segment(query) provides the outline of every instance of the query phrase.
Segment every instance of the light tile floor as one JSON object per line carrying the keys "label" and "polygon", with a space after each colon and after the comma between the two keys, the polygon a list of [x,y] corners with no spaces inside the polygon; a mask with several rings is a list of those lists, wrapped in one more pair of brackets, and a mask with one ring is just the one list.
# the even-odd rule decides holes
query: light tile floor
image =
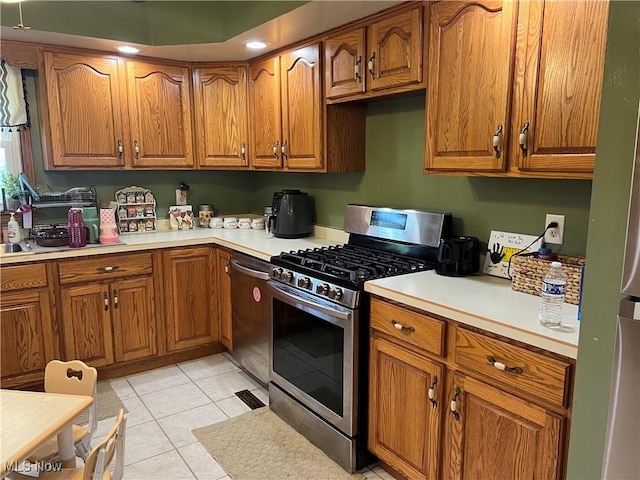
{"label": "light tile floor", "polygon": [[[230,478],[191,433],[192,429],[216,423],[249,411],[249,407],[236,396],[235,391],[249,390],[264,403],[268,405],[268,391],[240,370],[227,352],[199,359],[120,378],[110,380],[112,387],[128,410],[125,443],[125,457],[124,480],[131,480],[193,480],[221,480]],[[392,480],[391,476],[376,466],[362,472],[368,480]],[[94,445],[101,440],[113,424],[114,418],[98,421],[98,429],[92,441]]]}

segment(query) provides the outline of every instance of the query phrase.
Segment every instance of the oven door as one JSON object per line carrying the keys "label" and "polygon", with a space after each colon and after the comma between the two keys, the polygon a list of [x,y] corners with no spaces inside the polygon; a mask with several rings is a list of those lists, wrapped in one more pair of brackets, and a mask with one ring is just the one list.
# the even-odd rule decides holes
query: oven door
{"label": "oven door", "polygon": [[358,339],[358,311],[336,305],[277,282],[269,280],[272,293],[272,321],[270,351],[270,380],[325,420],[350,437],[357,433],[357,405]]}

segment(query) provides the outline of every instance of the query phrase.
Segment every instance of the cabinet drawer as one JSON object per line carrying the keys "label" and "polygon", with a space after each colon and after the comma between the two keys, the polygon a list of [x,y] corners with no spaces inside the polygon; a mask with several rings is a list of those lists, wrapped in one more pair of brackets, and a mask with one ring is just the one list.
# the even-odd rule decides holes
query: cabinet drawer
{"label": "cabinet drawer", "polygon": [[2,267],[0,276],[1,278],[0,285],[3,292],[28,288],[47,287],[46,264],[35,264],[6,267]]}
{"label": "cabinet drawer", "polygon": [[81,283],[89,281],[96,281],[140,275],[149,275],[153,273],[152,264],[152,258],[151,253],[142,253],[138,254],[116,255],[109,255],[94,257],[89,259],[62,261],[59,264],[59,276],[61,284]]}
{"label": "cabinet drawer", "polygon": [[570,363],[552,358],[457,327],[455,343],[455,360],[461,369],[467,368],[508,386],[550,401],[556,404],[565,406]]}
{"label": "cabinet drawer", "polygon": [[444,334],[445,322],[434,318],[405,309],[401,307],[384,302],[374,298],[371,302],[371,328],[438,355],[442,357],[444,350]]}

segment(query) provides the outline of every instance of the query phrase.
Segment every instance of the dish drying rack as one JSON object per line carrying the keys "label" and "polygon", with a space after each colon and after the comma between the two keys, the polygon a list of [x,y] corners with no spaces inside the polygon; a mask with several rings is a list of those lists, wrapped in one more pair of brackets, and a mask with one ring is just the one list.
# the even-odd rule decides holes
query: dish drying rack
{"label": "dish drying rack", "polygon": [[38,201],[33,200],[32,205],[37,208],[68,207],[88,207],[97,206],[97,193],[94,185],[90,187],[78,187],[72,188],[64,192],[48,192],[40,193]]}

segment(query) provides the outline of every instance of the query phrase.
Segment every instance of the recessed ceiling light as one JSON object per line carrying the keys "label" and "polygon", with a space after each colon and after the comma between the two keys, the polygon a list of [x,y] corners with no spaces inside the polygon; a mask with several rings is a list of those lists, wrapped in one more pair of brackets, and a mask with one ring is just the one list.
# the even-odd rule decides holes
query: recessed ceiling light
{"label": "recessed ceiling light", "polygon": [[129,54],[135,54],[140,52],[140,49],[137,48],[132,46],[124,45],[126,46],[118,46],[116,49],[122,53]]}
{"label": "recessed ceiling light", "polygon": [[268,43],[261,41],[250,41],[246,43],[246,47],[252,49],[262,49],[266,47]]}

